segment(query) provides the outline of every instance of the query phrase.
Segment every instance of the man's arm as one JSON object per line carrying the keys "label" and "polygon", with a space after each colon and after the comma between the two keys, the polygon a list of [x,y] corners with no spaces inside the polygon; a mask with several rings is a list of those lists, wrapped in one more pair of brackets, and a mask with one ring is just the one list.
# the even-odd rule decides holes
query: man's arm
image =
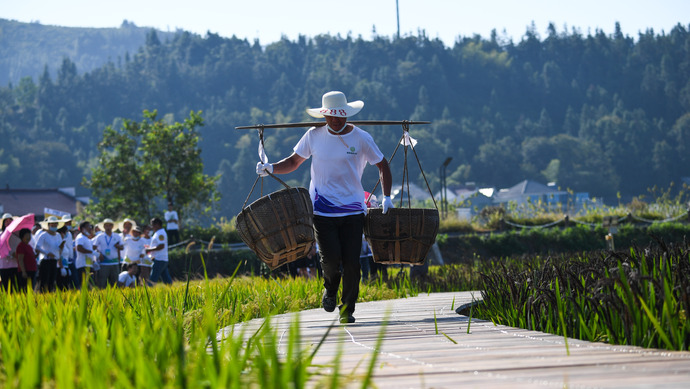
{"label": "man's arm", "polygon": [[306,159],[293,152],[293,154],[286,158],[278,162],[273,164],[273,174],[285,174],[290,173],[296,170]]}
{"label": "man's arm", "polygon": [[159,244],[158,246],[151,248],[147,248],[146,250],[147,254],[149,252],[162,250],[165,246],[164,244]]}
{"label": "man's arm", "polygon": [[379,170],[380,179],[382,184],[382,190],[384,196],[390,196],[392,184],[392,176],[390,168],[388,162],[384,157],[381,162],[376,164]]}
{"label": "man's arm", "polygon": [[79,244],[78,246],[77,244],[77,251],[81,253],[88,254],[92,254],[93,252],[94,251],[85,249],[83,245]]}

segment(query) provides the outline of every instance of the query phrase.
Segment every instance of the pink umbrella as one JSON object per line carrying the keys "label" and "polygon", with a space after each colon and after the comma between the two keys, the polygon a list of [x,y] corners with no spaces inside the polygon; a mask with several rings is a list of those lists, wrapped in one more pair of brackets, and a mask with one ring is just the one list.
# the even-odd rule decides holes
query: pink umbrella
{"label": "pink umbrella", "polygon": [[0,258],[7,256],[10,252],[10,248],[8,242],[11,234],[24,228],[31,229],[34,225],[35,221],[34,214],[27,214],[12,221],[12,222],[0,236]]}

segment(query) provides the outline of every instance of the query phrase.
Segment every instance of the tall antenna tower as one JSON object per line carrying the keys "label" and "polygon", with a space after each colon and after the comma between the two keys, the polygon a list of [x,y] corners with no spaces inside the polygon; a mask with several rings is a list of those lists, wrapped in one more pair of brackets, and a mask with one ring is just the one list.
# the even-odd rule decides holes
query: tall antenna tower
{"label": "tall antenna tower", "polygon": [[397,26],[397,37],[399,40],[400,36],[400,30],[399,15],[399,11],[398,0],[396,0],[396,8]]}

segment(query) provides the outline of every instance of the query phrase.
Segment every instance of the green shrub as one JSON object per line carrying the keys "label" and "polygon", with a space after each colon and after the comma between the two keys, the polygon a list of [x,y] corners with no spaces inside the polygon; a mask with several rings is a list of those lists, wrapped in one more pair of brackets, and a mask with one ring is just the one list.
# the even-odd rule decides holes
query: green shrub
{"label": "green shrub", "polygon": [[[609,231],[601,226],[593,228],[581,225],[576,225],[568,228],[553,228],[545,229],[539,228],[507,231],[498,233],[480,234],[475,233],[445,237],[438,241],[445,263],[466,263],[481,259],[538,254],[575,253],[606,249],[605,237]],[[615,248],[620,250],[635,246],[644,248],[654,241],[651,235],[655,235],[669,243],[682,242],[685,237],[690,237],[690,225],[679,223],[661,223],[645,227],[640,227],[628,224],[619,226],[614,236]]]}

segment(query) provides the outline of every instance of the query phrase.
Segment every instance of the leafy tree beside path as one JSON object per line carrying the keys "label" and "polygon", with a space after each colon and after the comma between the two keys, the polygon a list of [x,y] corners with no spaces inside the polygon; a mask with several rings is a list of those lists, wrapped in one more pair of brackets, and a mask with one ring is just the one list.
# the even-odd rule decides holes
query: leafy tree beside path
{"label": "leafy tree beside path", "polygon": [[200,138],[197,128],[204,125],[200,112],[193,112],[181,123],[177,122],[169,124],[163,119],[157,119],[157,111],[144,110],[142,122],[125,119],[120,129],[116,129],[111,126],[106,127],[103,134],[103,139],[98,146],[100,153],[97,167],[93,169],[91,179],[83,179],[83,185],[92,190],[93,197],[96,201],[88,206],[87,213],[99,218],[104,217],[117,218],[130,217],[139,220],[146,220],[159,213],[161,205],[172,201],[177,209],[182,209],[208,212],[213,204],[220,199],[216,187],[217,176],[209,176],[203,173],[203,163],[201,157],[201,150],[198,146]]}

